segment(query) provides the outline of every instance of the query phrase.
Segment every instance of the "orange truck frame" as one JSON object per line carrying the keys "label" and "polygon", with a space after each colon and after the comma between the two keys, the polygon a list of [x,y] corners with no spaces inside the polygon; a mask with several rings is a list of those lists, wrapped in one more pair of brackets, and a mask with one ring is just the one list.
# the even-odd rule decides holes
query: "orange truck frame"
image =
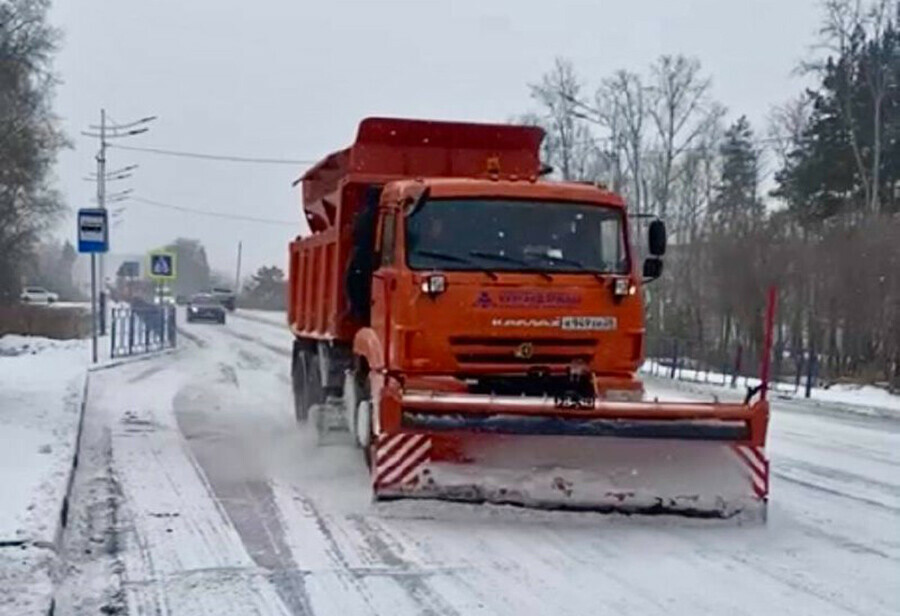
{"label": "orange truck frame", "polygon": [[354,145],[329,155],[301,176],[304,213],[311,233],[290,243],[288,322],[295,338],[292,366],[296,418],[303,423],[312,417],[320,435],[343,430],[365,451],[376,498],[431,497],[548,506],[731,515],[768,500],[768,462],[764,451],[769,413],[764,384],[740,403],[647,400],[636,373],[644,359],[643,284],[661,275],[666,239],[662,221],[649,223],[649,256],[639,269],[623,199],[602,186],[548,180],[538,155],[544,131],[535,127],[371,118],[361,122]]}

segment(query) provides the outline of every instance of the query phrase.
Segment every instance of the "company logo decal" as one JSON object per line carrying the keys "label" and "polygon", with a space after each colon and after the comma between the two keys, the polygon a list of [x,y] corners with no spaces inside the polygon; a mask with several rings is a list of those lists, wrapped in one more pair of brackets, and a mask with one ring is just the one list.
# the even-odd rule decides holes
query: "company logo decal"
{"label": "company logo decal", "polygon": [[526,342],[521,344],[514,350],[513,354],[516,358],[523,359],[529,359],[533,356],[534,350],[533,344],[529,342]]}
{"label": "company logo decal", "polygon": [[582,297],[578,294],[558,291],[509,290],[492,293],[483,290],[478,294],[473,304],[476,308],[491,308],[495,307],[506,308],[563,308],[577,306],[582,303]]}
{"label": "company logo decal", "polygon": [[473,305],[479,308],[489,308],[494,306],[494,303],[489,293],[485,291],[481,291],[475,301]]}

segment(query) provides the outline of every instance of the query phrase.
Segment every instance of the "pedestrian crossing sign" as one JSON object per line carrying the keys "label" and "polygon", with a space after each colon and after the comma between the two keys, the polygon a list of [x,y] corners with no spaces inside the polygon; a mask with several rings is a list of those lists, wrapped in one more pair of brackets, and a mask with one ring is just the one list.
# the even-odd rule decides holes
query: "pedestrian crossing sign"
{"label": "pedestrian crossing sign", "polygon": [[152,279],[161,280],[173,280],[176,276],[176,255],[168,252],[155,252],[150,253],[149,274]]}

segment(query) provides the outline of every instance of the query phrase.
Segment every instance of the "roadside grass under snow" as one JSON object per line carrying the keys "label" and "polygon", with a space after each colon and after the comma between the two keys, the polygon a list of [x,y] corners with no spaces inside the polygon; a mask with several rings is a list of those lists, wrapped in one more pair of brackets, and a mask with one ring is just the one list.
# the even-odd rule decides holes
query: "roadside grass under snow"
{"label": "roadside grass under snow", "polygon": [[0,338],[0,434],[4,443],[0,450],[0,485],[4,494],[0,501],[0,541],[54,542],[59,522],[59,510],[66,487],[75,447],[81,401],[88,359],[87,341],[81,340],[53,340],[45,338],[8,335]]}

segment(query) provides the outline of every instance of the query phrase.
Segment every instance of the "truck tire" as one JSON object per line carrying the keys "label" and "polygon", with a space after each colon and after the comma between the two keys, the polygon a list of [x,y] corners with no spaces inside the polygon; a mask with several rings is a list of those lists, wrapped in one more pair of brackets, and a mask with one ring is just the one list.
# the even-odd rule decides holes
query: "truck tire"
{"label": "truck tire", "polygon": [[319,366],[316,356],[311,354],[306,356],[304,364],[306,366],[305,373],[306,378],[303,390],[303,401],[306,411],[306,417],[308,418],[310,409],[314,405],[325,403],[325,393],[322,387]]}
{"label": "truck tire", "polygon": [[299,349],[296,343],[292,360],[292,386],[294,402],[295,417],[298,423],[305,423],[308,418],[308,412],[309,408],[305,404],[306,373],[306,352]]}
{"label": "truck tire", "polygon": [[314,354],[299,345],[295,345],[293,361],[292,382],[294,397],[295,415],[297,422],[302,424],[308,421],[311,407],[316,404],[322,404],[325,400],[325,395],[321,385],[321,378],[319,374],[318,363]]}

